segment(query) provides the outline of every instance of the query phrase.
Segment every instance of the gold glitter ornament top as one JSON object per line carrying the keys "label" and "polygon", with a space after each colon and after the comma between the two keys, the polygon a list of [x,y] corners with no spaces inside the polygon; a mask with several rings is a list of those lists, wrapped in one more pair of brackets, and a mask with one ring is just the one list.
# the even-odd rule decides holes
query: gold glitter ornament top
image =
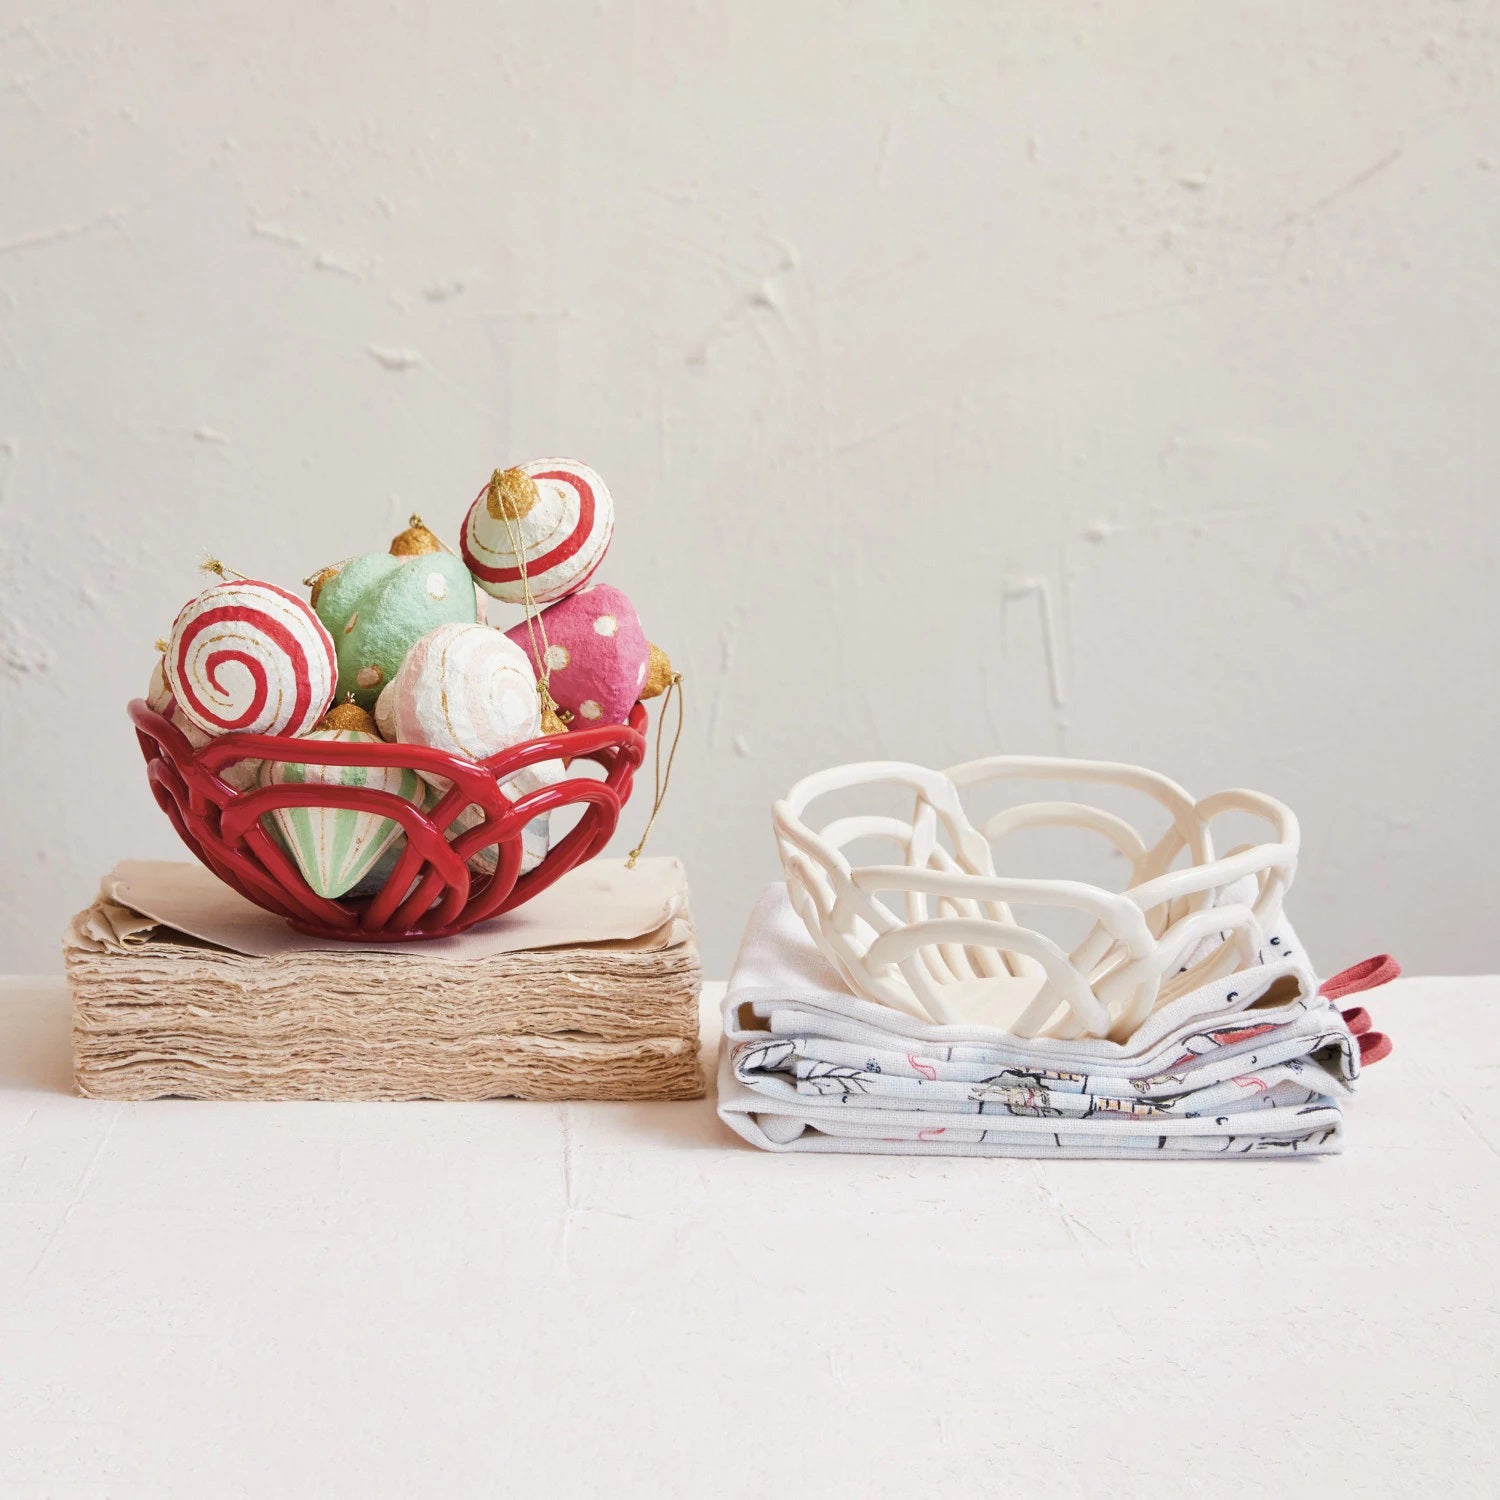
{"label": "gold glitter ornament top", "polygon": [[519,467],[495,472],[490,482],[486,499],[486,508],[490,516],[499,520],[517,521],[525,517],[540,500],[540,495],[534,480]]}
{"label": "gold glitter ornament top", "polygon": [[669,658],[663,650],[653,643],[649,647],[647,674],[639,693],[640,700],[645,700],[662,695],[671,683],[675,674]]}
{"label": "gold glitter ornament top", "polygon": [[552,696],[547,684],[544,679],[538,683],[538,692],[541,704],[540,726],[542,734],[547,735],[567,733],[572,715],[561,710]]}
{"label": "gold glitter ornament top", "polygon": [[437,536],[417,517],[413,516],[409,527],[392,539],[389,549],[391,555],[401,557],[424,555],[443,550],[443,545]]}
{"label": "gold glitter ornament top", "polygon": [[351,699],[333,706],[317,726],[318,731],[342,732],[355,732],[379,738],[377,726],[371,715]]}

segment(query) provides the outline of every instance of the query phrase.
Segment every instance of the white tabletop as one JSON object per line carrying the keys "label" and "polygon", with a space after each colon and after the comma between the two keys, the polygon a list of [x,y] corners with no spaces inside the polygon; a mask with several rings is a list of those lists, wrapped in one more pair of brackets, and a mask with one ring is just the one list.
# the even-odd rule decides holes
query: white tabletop
{"label": "white tabletop", "polygon": [[1329,1160],[1130,1164],[773,1156],[752,1151],[716,1122],[711,1099],[686,1105],[100,1103],[70,1095],[66,992],[56,980],[0,983],[0,1494],[24,1496],[858,1496],[1004,1493],[1032,1496],[1394,1495],[1425,1492],[1492,1496],[1500,1485],[1500,1328],[1496,1233],[1500,1195],[1500,979],[1405,981],[1368,999],[1397,1052],[1367,1074],[1353,1107],[1347,1154]]}

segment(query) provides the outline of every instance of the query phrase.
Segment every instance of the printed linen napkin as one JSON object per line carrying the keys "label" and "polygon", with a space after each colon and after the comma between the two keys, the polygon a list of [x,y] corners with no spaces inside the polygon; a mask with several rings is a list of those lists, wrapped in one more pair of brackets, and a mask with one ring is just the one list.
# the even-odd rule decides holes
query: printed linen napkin
{"label": "printed linen napkin", "polygon": [[1335,1003],[1322,997],[1288,922],[1269,934],[1264,963],[1180,997],[1155,1012],[1128,1041],[1023,1039],[991,1027],[936,1025],[856,997],[822,958],[779,883],[767,888],[753,912],[726,994],[718,1105],[721,1119],[752,1144],[771,1150],[910,1154],[1140,1158],[1324,1154],[1342,1149],[1342,1106],[1360,1069],[1360,1048]]}

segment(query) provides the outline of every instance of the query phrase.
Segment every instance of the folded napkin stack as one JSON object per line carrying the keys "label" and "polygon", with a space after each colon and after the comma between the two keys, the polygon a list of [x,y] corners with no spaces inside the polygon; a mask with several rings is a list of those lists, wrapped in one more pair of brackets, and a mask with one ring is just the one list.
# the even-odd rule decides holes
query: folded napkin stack
{"label": "folded napkin stack", "polygon": [[1268,933],[1260,963],[1176,998],[1157,1010],[1128,1040],[1023,1038],[987,1025],[937,1025],[857,996],[822,957],[780,883],[769,887],[755,908],[726,994],[718,1105],[720,1117],[746,1140],[768,1150],[904,1154],[1139,1158],[1324,1154],[1342,1149],[1343,1107],[1362,1066],[1389,1048],[1362,1010],[1341,1012],[1329,992],[1342,996],[1370,986],[1364,980],[1319,988],[1290,924],[1282,917]]}
{"label": "folded napkin stack", "polygon": [[129,863],[107,876],[96,904],[75,918],[66,937],[66,966],[74,1000],[75,1085],[88,1097],[135,1100],[174,1096],[208,1099],[688,1099],[704,1092],[699,1057],[699,956],[682,867],[675,859],[647,859],[628,871],[621,862],[595,859],[505,918],[438,942],[366,946],[301,936],[235,894],[195,864]]}

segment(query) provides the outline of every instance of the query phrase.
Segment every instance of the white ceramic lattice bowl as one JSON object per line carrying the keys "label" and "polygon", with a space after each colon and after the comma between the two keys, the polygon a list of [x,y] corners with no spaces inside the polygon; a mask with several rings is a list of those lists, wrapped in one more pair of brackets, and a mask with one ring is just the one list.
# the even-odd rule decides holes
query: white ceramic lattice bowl
{"label": "white ceramic lattice bowl", "polygon": [[[773,823],[790,898],[821,951],[859,995],[944,1023],[983,1019],[1023,1036],[1127,1038],[1154,1009],[1179,995],[1255,964],[1295,872],[1300,833],[1292,811],[1269,796],[1236,789],[1197,799],[1165,776],[1129,765],[1040,757],[996,756],[939,772],[905,763],[863,763],[832,768],[801,779],[773,809]],[[1113,890],[1081,880],[1031,877],[1009,872],[1010,840],[1025,829],[1085,829],[1105,839],[1130,865],[1126,889]],[[1021,801],[973,824],[965,809],[1017,782],[1052,782],[1146,793],[1168,817],[1169,829],[1150,845],[1129,821],[1101,806],[1073,800]],[[914,797],[910,819],[869,812],[822,821],[812,812],[819,800],[836,793],[873,803],[893,787]],[[1073,908],[1093,924],[1072,949],[1016,918],[1016,908]],[[1211,825],[1229,814],[1250,815],[1269,837],[1216,855]],[[873,839],[895,845],[897,862],[853,864],[844,852],[850,845]]]}

